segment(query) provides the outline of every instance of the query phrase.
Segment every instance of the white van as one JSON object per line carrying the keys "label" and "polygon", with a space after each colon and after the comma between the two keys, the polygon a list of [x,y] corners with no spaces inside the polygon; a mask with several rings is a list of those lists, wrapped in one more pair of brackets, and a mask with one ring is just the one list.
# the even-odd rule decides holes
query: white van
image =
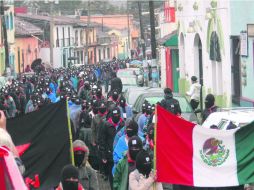
{"label": "white van", "polygon": [[254,121],[254,108],[228,108],[226,109],[219,109],[218,112],[211,113],[209,116],[202,125],[202,126],[207,128],[211,128],[211,126],[218,126],[216,127],[221,130],[225,130],[229,127],[228,126],[233,124],[237,126],[235,127],[241,127],[253,121]]}

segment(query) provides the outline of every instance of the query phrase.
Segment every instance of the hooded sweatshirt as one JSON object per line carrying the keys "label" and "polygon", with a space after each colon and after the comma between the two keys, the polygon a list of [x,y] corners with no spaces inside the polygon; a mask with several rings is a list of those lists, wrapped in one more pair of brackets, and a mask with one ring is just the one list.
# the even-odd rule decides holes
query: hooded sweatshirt
{"label": "hooded sweatshirt", "polygon": [[191,98],[192,101],[192,99],[195,100],[200,101],[200,95],[201,85],[198,83],[193,83],[190,88],[191,89],[187,92],[187,96],[188,94]]}

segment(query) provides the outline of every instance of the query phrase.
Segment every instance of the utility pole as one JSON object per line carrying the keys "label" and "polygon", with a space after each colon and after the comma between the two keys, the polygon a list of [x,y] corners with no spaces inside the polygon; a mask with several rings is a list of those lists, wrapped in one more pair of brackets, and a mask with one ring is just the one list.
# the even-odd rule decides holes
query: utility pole
{"label": "utility pole", "polygon": [[[8,67],[9,69],[9,54],[8,39],[6,27],[6,25],[4,13],[5,8],[4,7],[4,0],[1,0],[1,19],[2,23],[3,39],[5,51],[5,70],[6,72]],[[7,72],[6,73],[7,75]]]}
{"label": "utility pole", "polygon": [[151,42],[152,58],[154,60],[156,60],[156,39],[155,24],[155,20],[154,7],[154,3],[153,1],[149,1],[150,18],[151,36]]}
{"label": "utility pole", "polygon": [[131,50],[130,45],[130,27],[129,12],[129,7],[128,0],[127,1],[127,16],[128,30],[128,38],[127,53],[128,57],[131,58],[129,57],[130,53],[130,48]]}
{"label": "utility pole", "polygon": [[54,21],[53,8],[54,2],[50,2],[50,64],[53,68],[54,57],[53,53],[54,47]]}
{"label": "utility pole", "polygon": [[139,15],[140,25],[141,41],[143,55],[143,59],[146,59],[146,49],[145,42],[144,31],[142,17],[142,5],[140,1],[138,3]]}
{"label": "utility pole", "polygon": [[88,38],[89,40],[90,26],[90,18],[91,20],[90,13],[90,0],[88,0],[88,5],[87,18],[87,22],[86,37],[86,52],[85,54],[86,64],[89,64],[89,54],[88,56],[89,52],[88,50],[89,48],[89,42]]}

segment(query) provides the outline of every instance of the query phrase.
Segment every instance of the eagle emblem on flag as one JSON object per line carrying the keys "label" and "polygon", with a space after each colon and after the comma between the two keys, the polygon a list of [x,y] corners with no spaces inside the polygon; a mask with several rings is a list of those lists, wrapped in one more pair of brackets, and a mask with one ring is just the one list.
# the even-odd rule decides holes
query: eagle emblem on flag
{"label": "eagle emblem on flag", "polygon": [[223,146],[223,141],[215,138],[209,138],[204,142],[202,150],[200,150],[200,155],[202,159],[208,166],[212,166],[214,167],[222,165],[225,162],[229,155],[229,149],[226,149],[224,144]]}

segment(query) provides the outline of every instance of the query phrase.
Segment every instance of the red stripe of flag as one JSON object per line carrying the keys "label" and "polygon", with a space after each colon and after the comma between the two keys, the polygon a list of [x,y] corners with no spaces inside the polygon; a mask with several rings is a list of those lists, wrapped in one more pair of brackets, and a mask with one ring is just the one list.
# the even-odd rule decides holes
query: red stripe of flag
{"label": "red stripe of flag", "polygon": [[184,185],[193,186],[193,151],[192,134],[195,124],[191,123],[187,121],[177,117],[159,106],[157,106],[157,118],[156,145],[156,165],[158,181],[161,182],[175,184],[180,184]]}

